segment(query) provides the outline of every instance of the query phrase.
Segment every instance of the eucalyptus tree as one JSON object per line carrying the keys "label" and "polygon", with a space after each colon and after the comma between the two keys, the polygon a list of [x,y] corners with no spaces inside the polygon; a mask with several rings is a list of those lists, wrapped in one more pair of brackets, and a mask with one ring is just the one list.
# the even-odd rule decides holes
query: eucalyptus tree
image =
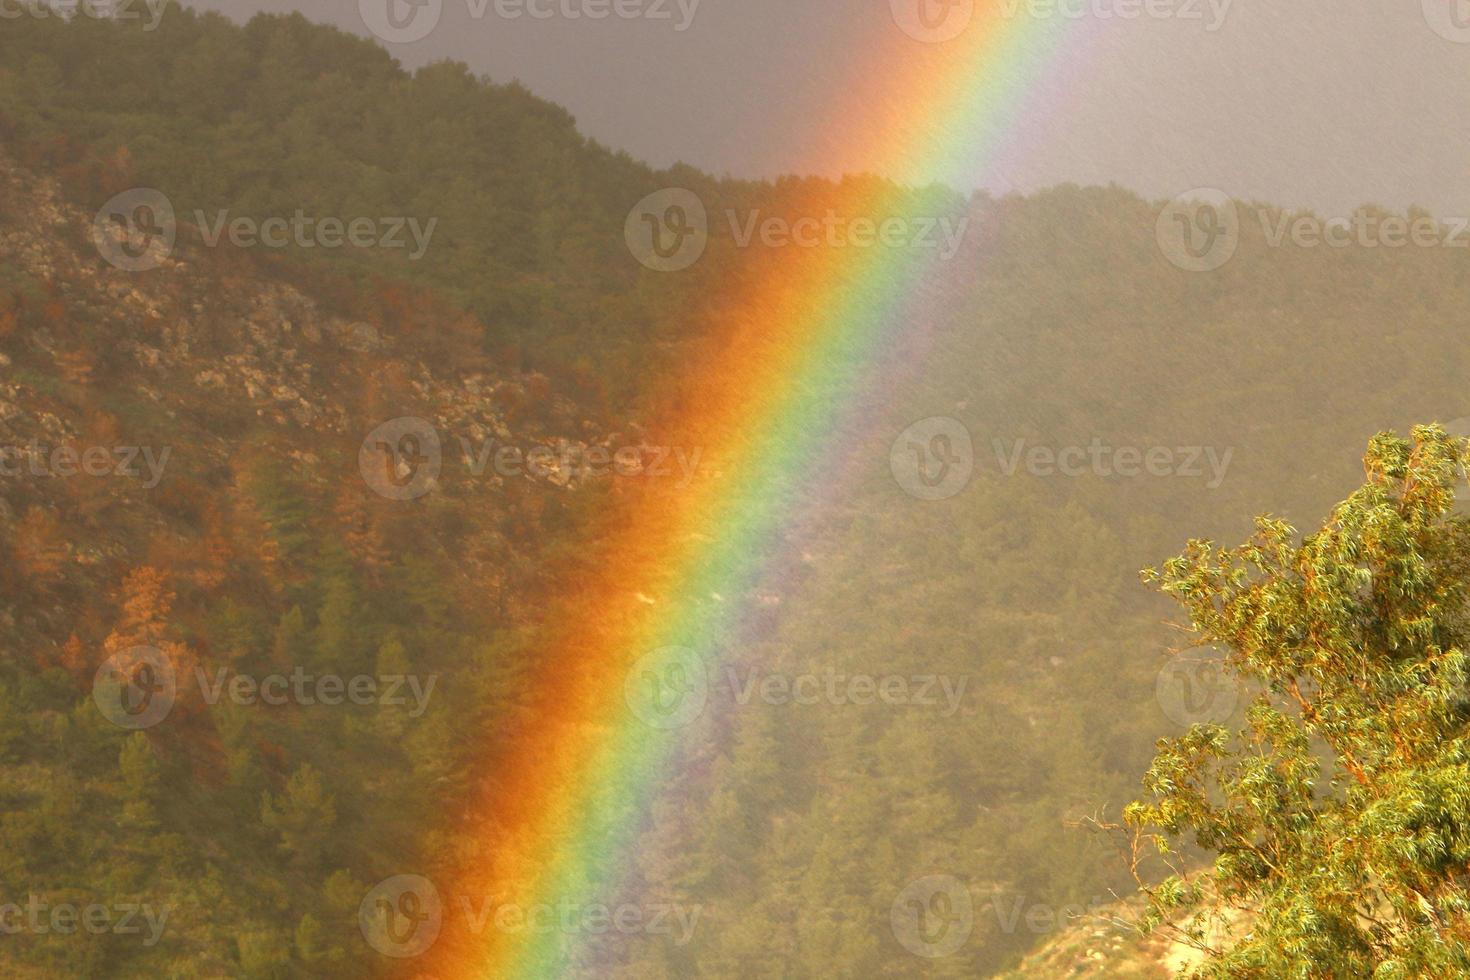
{"label": "eucalyptus tree", "polygon": [[[1238,728],[1200,723],[1180,737],[1162,740],[1144,779],[1147,795],[1124,810],[1136,871],[1146,880],[1148,862],[1161,856],[1172,872],[1160,883],[1146,884],[1145,929],[1172,928],[1207,953],[1197,977],[1445,977],[1470,975],[1470,715],[1466,701],[1467,597],[1470,593],[1470,522],[1455,513],[1456,490],[1463,484],[1467,445],[1436,426],[1420,426],[1406,439],[1383,433],[1372,439],[1365,460],[1366,482],[1333,510],[1321,528],[1304,536],[1280,520],[1260,518],[1251,540],[1234,549],[1192,540],[1183,553],[1143,576],[1187,609],[1193,641],[1225,652],[1225,668],[1240,684],[1257,692]],[[1214,858],[1202,871],[1183,849],[1193,844]]]}

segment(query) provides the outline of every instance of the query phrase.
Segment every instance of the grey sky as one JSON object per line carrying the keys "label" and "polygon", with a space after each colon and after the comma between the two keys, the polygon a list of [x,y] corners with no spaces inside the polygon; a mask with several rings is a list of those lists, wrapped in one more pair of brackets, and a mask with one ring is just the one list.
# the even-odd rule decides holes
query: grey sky
{"label": "grey sky", "polygon": [[[1157,198],[1202,186],[1335,215],[1367,202],[1398,209],[1417,203],[1446,216],[1470,213],[1470,0],[1059,0],[1078,16],[1062,56],[1032,94],[1023,126],[1025,152],[1005,158],[999,174],[975,166],[947,175],[956,186],[1028,191],[1061,182],[1118,183]],[[830,159],[819,152],[822,135],[861,120],[828,118],[867,53],[885,45],[918,44],[900,33],[887,0],[600,0],[667,9],[668,19],[498,16],[496,3],[537,3],[552,11],[594,0],[459,0],[446,0],[435,30],[416,43],[386,45],[409,67],[449,56],[500,82],[514,79],[573,112],[583,133],[658,166],[682,161],[721,175],[768,176],[811,169],[815,159],[829,172],[864,168],[861,158]],[[244,19],[254,13],[292,11],[369,36],[357,0],[192,0],[193,5]],[[1148,4],[1199,18],[1099,16]],[[1016,9],[1024,17],[1032,0],[976,0]],[[1033,0],[1043,12],[1057,0]]]}

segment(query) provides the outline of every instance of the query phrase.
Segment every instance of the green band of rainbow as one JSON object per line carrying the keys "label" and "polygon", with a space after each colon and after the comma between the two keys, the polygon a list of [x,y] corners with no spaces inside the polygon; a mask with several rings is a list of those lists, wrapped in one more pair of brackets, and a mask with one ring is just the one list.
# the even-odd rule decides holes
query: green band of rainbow
{"label": "green band of rainbow", "polygon": [[[910,255],[875,249],[816,250],[798,257],[762,262],[725,357],[699,385],[700,407],[676,425],[681,437],[719,463],[724,475],[657,498],[618,534],[621,559],[601,583],[575,598],[579,617],[537,667],[540,690],[554,692],[555,711],[541,710],[496,757],[484,817],[489,853],[470,859],[454,894],[474,894],[476,902],[550,906],[609,899],[653,800],[677,761],[682,731],[650,727],[631,710],[623,692],[629,670],[645,653],[667,647],[689,648],[712,670],[746,614],[741,602],[819,475],[813,467],[832,458],[834,437],[912,328],[904,316],[919,270]],[[1051,63],[1066,31],[1063,20],[1041,20],[991,6],[976,9],[966,31],[941,45],[920,43],[893,29],[880,55],[863,64],[820,147],[843,160],[860,151],[869,168],[919,188],[964,169],[974,174],[1008,151],[1028,94]],[[503,929],[491,924],[440,941],[431,974],[446,977],[547,978],[564,976],[584,957],[581,935],[558,929]],[[856,181],[843,210],[854,215],[881,213],[892,206],[871,181]],[[843,146],[845,131],[866,147]]]}

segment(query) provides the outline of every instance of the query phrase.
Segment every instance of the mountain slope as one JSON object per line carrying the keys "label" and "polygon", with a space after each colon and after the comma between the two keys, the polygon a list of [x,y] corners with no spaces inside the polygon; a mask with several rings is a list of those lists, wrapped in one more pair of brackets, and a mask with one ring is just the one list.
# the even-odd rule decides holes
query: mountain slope
{"label": "mountain slope", "polygon": [[[287,282],[248,255],[206,250],[186,234],[155,270],[134,273],[113,268],[93,241],[93,214],[66,201],[56,182],[0,158],[0,615],[8,639],[0,656],[0,886],[6,895],[34,896],[48,905],[142,905],[170,916],[159,937],[28,932],[5,948],[7,974],[38,966],[53,975],[281,975],[281,971],[371,975],[381,964],[357,933],[356,908],[369,884],[425,851],[422,834],[465,789],[464,726],[483,724],[519,693],[508,653],[539,616],[540,594],[580,506],[572,501],[598,476],[557,465],[475,473],[470,464],[488,447],[511,446],[561,462],[609,435],[539,376],[498,366],[454,339],[462,313],[422,295],[406,312],[365,303],[350,311]],[[141,645],[161,652],[179,692],[167,716],[136,732],[109,723],[93,699],[98,668]],[[443,436],[441,473],[423,499],[393,499],[359,452],[377,425],[404,416],[420,418]],[[381,686],[359,702],[311,685],[279,706],[263,699],[267,677],[371,677]]]}

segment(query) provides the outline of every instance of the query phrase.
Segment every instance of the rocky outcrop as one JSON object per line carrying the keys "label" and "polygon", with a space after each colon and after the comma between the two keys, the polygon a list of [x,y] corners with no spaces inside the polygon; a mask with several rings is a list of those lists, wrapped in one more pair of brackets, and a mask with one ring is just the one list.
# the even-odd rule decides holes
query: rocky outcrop
{"label": "rocky outcrop", "polygon": [[[421,414],[444,434],[448,451],[493,440],[527,452],[545,446],[560,460],[607,440],[568,398],[549,393],[544,378],[513,371],[435,368],[395,334],[394,325],[334,315],[312,296],[245,263],[234,270],[185,230],[153,269],[132,272],[115,266],[93,242],[95,215],[63,201],[54,180],[20,168],[0,155],[0,315],[6,298],[31,310],[0,335],[0,445],[60,444],[81,434],[85,421],[51,397],[57,384],[86,386],[106,374],[106,386],[124,385],[178,417],[182,426],[204,410],[217,421],[197,424],[189,439],[222,459],[234,448],[218,431],[218,414],[237,414],[305,443],[327,436],[364,435],[392,414]],[[410,398],[384,398],[379,419],[365,413],[363,391],[391,374]],[[565,467],[522,469],[517,478],[573,488],[582,475]]]}

